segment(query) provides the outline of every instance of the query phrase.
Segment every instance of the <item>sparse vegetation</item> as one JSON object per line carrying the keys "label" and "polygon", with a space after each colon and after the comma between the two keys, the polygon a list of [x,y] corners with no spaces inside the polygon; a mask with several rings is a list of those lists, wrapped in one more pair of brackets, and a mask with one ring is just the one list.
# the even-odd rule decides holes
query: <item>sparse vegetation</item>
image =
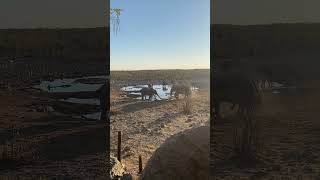
{"label": "sparse vegetation", "polygon": [[253,117],[238,116],[242,119],[237,119],[238,122],[238,127],[237,125],[233,127],[233,153],[231,158],[239,160],[240,165],[239,163],[238,165],[243,166],[252,165],[252,164],[257,162],[258,158],[258,154],[262,147],[262,143],[260,135],[261,127],[257,120]]}
{"label": "sparse vegetation", "polygon": [[208,69],[200,69],[198,70],[150,70],[130,71],[111,71],[111,79],[121,81],[121,80],[126,81],[134,81],[139,80],[144,81],[165,80],[169,81],[174,80],[191,80],[195,79],[197,80],[201,79],[205,79],[209,80],[210,76],[210,70]]}
{"label": "sparse vegetation", "polygon": [[110,109],[110,115],[120,114],[122,112],[120,108],[112,107]]}
{"label": "sparse vegetation", "polygon": [[191,114],[192,112],[192,101],[190,97],[187,97],[189,98],[186,98],[182,101],[183,105],[182,106],[184,115],[185,114]]}
{"label": "sparse vegetation", "polygon": [[5,140],[5,143],[0,145],[0,170],[2,167],[9,166],[15,166],[13,165],[20,162],[24,159],[23,157],[24,147],[24,143],[18,143],[16,139],[20,137],[19,130],[12,128],[11,130],[11,134],[9,138]]}

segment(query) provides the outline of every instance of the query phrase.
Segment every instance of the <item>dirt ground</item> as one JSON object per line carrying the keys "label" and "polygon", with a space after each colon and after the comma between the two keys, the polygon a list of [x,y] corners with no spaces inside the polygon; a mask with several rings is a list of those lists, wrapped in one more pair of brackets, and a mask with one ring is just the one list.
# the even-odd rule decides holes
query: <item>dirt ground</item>
{"label": "dirt ground", "polygon": [[143,166],[144,166],[153,153],[166,139],[172,135],[185,130],[207,124],[209,124],[210,104],[209,90],[201,90],[197,92],[193,92],[192,99],[192,110],[191,114],[184,114],[182,110],[182,99],[177,100],[145,101],[126,98],[119,98],[116,91],[113,91],[111,102],[113,111],[111,117],[111,122],[110,126],[111,136],[111,154],[117,156],[117,134],[120,130],[122,134],[122,161],[130,174],[131,173],[134,177],[138,172],[138,158],[140,154],[142,157]]}
{"label": "dirt ground", "polygon": [[[64,113],[80,114],[84,112],[94,112],[100,107],[89,105],[80,105],[64,102],[56,101],[62,97],[72,97],[72,94],[60,94],[56,96],[47,94],[31,88],[29,88],[38,83],[40,79],[44,79],[48,76],[53,77],[58,76],[63,74],[63,77],[76,77],[80,75],[84,76],[101,74],[105,71],[103,68],[104,62],[92,62],[90,68],[88,68],[88,63],[62,62],[56,62],[54,66],[50,62],[27,59],[29,61],[17,60],[14,71],[9,73],[7,68],[0,69],[0,80],[2,85],[0,88],[0,179],[64,179],[92,179],[106,178],[107,156],[107,139],[106,123],[92,120],[74,118],[70,115],[64,116],[59,116],[47,110],[51,106]],[[28,69],[24,68],[27,63],[33,69],[33,73],[31,77],[26,76]],[[9,81],[12,86],[12,92],[5,86]],[[81,96],[87,96],[87,94],[81,94]]]}
{"label": "dirt ground", "polygon": [[[0,163],[0,178],[8,177],[23,178],[29,179],[33,178],[37,179],[41,177],[46,178],[62,177],[67,178],[81,178],[85,177],[96,178],[106,177],[106,152],[107,148],[104,140],[107,136],[104,123],[68,117],[55,116],[47,112],[38,112],[34,110],[46,103],[50,103],[50,99],[45,97],[37,96],[37,93],[32,94],[21,91],[17,91],[11,95],[6,92],[0,91],[0,101],[0,116],[1,120],[0,125],[1,129],[0,134],[0,153],[2,156]],[[10,144],[14,144],[13,149]]]}
{"label": "dirt ground", "polygon": [[211,126],[211,140],[215,143],[211,143],[212,162],[211,171],[213,179],[307,179],[318,179],[320,176],[320,146],[319,141],[320,137],[319,104],[320,96],[319,89],[314,88],[298,91],[274,94],[269,91],[263,92],[262,103],[260,107],[256,118],[261,124],[260,134],[261,136],[260,142],[262,143],[261,149],[258,154],[260,162],[246,167],[240,166],[234,161],[228,159],[232,146],[232,124],[237,121],[237,116],[229,116],[224,123]]}

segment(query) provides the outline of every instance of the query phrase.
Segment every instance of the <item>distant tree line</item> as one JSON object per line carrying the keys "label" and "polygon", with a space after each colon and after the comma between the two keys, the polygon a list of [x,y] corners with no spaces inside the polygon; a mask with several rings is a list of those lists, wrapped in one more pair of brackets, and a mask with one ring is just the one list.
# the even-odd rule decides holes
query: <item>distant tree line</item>
{"label": "distant tree line", "polygon": [[208,69],[198,69],[193,70],[151,70],[131,71],[111,71],[111,79],[114,80],[126,80],[124,81],[131,80],[141,80],[145,81],[158,80],[186,80],[205,79],[209,79],[210,77],[210,70]]}
{"label": "distant tree line", "polygon": [[105,28],[101,28],[65,29],[4,29],[0,30],[0,57],[54,57],[87,58],[101,58],[106,57],[106,51],[109,45],[108,40],[109,42],[108,35],[109,31]]}

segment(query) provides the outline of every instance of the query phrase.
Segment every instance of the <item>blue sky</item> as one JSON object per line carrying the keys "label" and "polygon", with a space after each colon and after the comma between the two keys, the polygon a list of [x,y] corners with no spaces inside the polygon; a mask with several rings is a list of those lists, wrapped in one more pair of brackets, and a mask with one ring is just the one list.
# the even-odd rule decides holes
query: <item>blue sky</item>
{"label": "blue sky", "polygon": [[120,32],[115,36],[111,29],[111,70],[131,70],[154,69],[185,69],[210,68],[210,0],[111,0],[111,7],[123,9],[120,19]]}

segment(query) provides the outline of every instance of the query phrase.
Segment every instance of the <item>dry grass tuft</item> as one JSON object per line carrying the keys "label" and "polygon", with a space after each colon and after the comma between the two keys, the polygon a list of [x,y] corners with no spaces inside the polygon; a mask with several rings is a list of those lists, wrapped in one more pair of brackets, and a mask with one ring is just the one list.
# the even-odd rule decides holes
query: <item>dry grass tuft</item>
{"label": "dry grass tuft", "polygon": [[111,104],[112,102],[116,102],[120,97],[120,92],[117,90],[113,88],[111,88],[110,99]]}
{"label": "dry grass tuft", "polygon": [[241,164],[239,165],[247,165],[258,162],[259,153],[263,150],[261,138],[261,124],[257,120],[252,117],[242,117],[241,122],[240,124],[238,121],[238,125],[233,127],[233,153],[232,158],[237,159],[238,159]]}
{"label": "dry grass tuft", "polygon": [[122,113],[122,110],[120,108],[112,107],[110,109],[110,114],[113,115]]}
{"label": "dry grass tuft", "polygon": [[0,145],[0,168],[5,167],[12,167],[19,163],[24,159],[23,154],[25,150],[26,144],[24,143],[19,143],[15,140],[20,136],[18,130],[13,128],[11,137],[7,139],[5,144]]}

